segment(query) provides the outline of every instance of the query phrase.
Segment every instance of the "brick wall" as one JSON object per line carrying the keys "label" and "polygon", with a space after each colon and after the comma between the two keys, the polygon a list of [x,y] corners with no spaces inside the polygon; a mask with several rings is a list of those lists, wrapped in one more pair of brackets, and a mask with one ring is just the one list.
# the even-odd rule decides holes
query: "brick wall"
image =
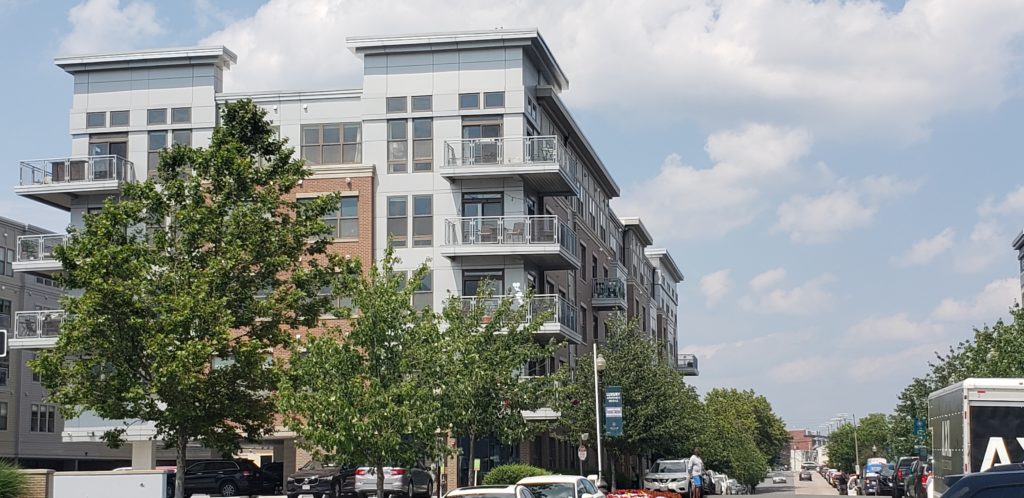
{"label": "brick wall", "polygon": [[21,471],[26,477],[27,485],[20,498],[52,498],[53,494],[53,487],[54,471],[43,469],[26,469]]}

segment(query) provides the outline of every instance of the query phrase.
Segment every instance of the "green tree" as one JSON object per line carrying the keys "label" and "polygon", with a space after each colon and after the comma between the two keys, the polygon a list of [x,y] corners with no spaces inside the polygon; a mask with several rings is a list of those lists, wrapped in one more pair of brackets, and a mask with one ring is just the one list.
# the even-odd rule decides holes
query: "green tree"
{"label": "green tree", "polygon": [[[50,399],[60,404],[64,417],[73,417],[88,409],[107,419],[135,419],[154,422],[158,437],[177,450],[177,497],[182,497],[187,442],[197,440],[209,447],[231,453],[243,438],[255,440],[272,430],[277,375],[267,364],[268,351],[288,343],[291,329],[314,326],[329,300],[317,293],[346,263],[325,256],[325,242],[308,242],[327,233],[321,218],[338,199],[330,196],[303,206],[287,199],[289,193],[310,173],[283,140],[278,140],[263,111],[247,100],[226,105],[208,148],[175,147],[161,153],[157,178],[125,185],[120,200],[107,200],[101,213],[87,215],[83,228],[70,228],[68,242],[55,251],[64,268],[61,285],[77,290],[61,299],[66,315],[56,347],[40,353],[30,367],[41,374]],[[123,427],[104,434],[110,445],[121,443]]]}
{"label": "green tree", "polygon": [[780,418],[774,413],[767,399],[750,390],[745,391],[729,388],[717,388],[709,391],[704,399],[705,424],[699,441],[708,467],[724,471],[743,483],[755,488],[764,477],[770,461],[775,459],[790,437]]}
{"label": "green tree", "polygon": [[[891,459],[892,455],[887,454],[885,448],[891,443],[889,422],[885,415],[880,413],[874,413],[860,419],[855,427],[852,423],[843,424],[830,434],[828,442],[828,452],[830,464],[841,470],[854,473],[856,465],[863,465],[868,458],[883,457]],[[856,459],[859,450],[860,461]]]}
{"label": "green tree", "polygon": [[[506,444],[519,443],[534,429],[522,416],[523,410],[536,410],[550,403],[553,386],[552,377],[524,377],[522,371],[527,362],[545,362],[561,344],[553,341],[546,345],[538,343],[535,334],[552,313],[528,295],[494,297],[485,284],[474,299],[466,300],[456,296],[449,296],[442,312],[447,360],[442,363],[447,366],[442,400],[453,436],[468,438],[469,443],[468,462],[474,461],[475,442],[481,438],[491,437]],[[476,482],[471,474],[469,482]]]}
{"label": "green tree", "polygon": [[338,313],[350,317],[350,329],[347,333],[338,328],[330,328],[322,335],[314,335],[293,346],[280,388],[280,408],[287,426],[299,436],[299,442],[318,458],[339,462],[368,464],[374,470],[377,480],[377,496],[383,496],[384,470],[385,465],[410,465],[445,452],[444,434],[437,429],[447,426],[442,403],[444,364],[452,360],[445,356],[445,338],[439,329],[437,317],[430,309],[418,310],[412,304],[412,292],[419,287],[428,269],[422,264],[407,280],[393,270],[397,260],[390,245],[382,258],[370,268],[368,275],[352,278],[345,287],[352,295],[352,309]]}

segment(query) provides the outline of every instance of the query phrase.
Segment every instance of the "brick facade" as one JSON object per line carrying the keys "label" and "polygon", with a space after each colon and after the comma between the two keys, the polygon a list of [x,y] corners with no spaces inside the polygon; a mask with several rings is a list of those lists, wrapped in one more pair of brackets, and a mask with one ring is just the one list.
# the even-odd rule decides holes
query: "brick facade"
{"label": "brick facade", "polygon": [[53,498],[53,481],[55,472],[52,470],[45,470],[27,469],[21,471],[26,478],[26,486],[20,498]]}

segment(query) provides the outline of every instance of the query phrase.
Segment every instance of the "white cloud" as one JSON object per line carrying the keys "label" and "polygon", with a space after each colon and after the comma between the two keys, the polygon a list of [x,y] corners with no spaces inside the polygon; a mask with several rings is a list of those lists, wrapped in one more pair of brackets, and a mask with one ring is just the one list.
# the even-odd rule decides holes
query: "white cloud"
{"label": "white cloud", "polygon": [[806,358],[783,363],[771,368],[768,372],[770,379],[775,382],[792,384],[807,383],[809,379],[815,379],[820,378],[826,373],[834,369],[834,364],[825,359],[817,358]]}
{"label": "white cloud", "polygon": [[830,274],[824,274],[809,280],[798,286],[791,289],[778,288],[755,296],[746,296],[740,300],[740,307],[748,311],[767,314],[807,315],[828,310],[831,306],[833,299],[832,293],[827,289],[827,285],[837,280]]}
{"label": "white cloud", "polygon": [[760,292],[781,283],[786,278],[786,269],[779,267],[759,274],[752,278],[749,285],[753,291]]}
{"label": "white cloud", "polygon": [[882,201],[917,191],[921,182],[908,182],[886,176],[881,177],[867,177],[853,184],[844,179],[838,182],[839,188],[816,197],[799,194],[792,196],[777,208],[778,221],[774,229],[788,234],[792,241],[802,243],[820,243],[833,240],[840,233],[868,226],[872,223]]}
{"label": "white cloud", "polygon": [[893,260],[896,265],[905,267],[926,265],[932,262],[935,258],[948,251],[953,245],[955,234],[955,229],[948,227],[936,235],[930,238],[922,239],[914,243],[904,254]]}
{"label": "white cloud", "polygon": [[[712,128],[728,127],[743,119],[805,125],[817,131],[840,137],[872,136],[902,140],[921,138],[934,117],[964,110],[993,108],[1012,95],[1010,72],[1018,54],[1015,42],[1024,29],[1020,2],[953,2],[934,0],[909,1],[897,14],[889,11],[879,2],[707,2],[703,0],[637,3],[624,0],[550,2],[535,0],[489,4],[485,10],[470,0],[439,2],[399,0],[358,1],[354,0],[271,0],[251,17],[239,20],[207,38],[203,43],[224,43],[239,53],[240,64],[227,75],[230,90],[359,85],[360,63],[345,50],[345,36],[432,31],[537,25],[573,82],[573,106],[605,110],[624,119],[642,119],[653,114],[697,120]],[[635,91],[637,82],[643,82],[644,91]]]}
{"label": "white cloud", "polygon": [[934,357],[934,353],[942,350],[948,345],[937,341],[913,345],[893,351],[889,349],[880,351],[876,350],[862,357],[845,359],[846,366],[839,370],[845,372],[847,377],[858,383],[880,379],[891,378],[900,373],[907,373],[906,378],[910,379],[910,372],[919,372],[927,366],[927,361]]}
{"label": "white cloud", "polygon": [[957,271],[963,273],[978,273],[989,269],[995,262],[1003,260],[1008,250],[1009,242],[1013,238],[1003,231],[1002,224],[995,220],[984,220],[976,223],[967,242],[958,248],[953,263],[953,268]]}
{"label": "white cloud", "polygon": [[751,222],[760,209],[764,192],[796,175],[794,163],[808,152],[812,139],[806,131],[763,124],[748,124],[738,129],[717,132],[709,136],[705,148],[714,165],[709,168],[699,168],[684,164],[680,156],[673,154],[668,157],[655,177],[627,188],[622,198],[615,201],[615,212],[624,215],[639,215],[660,240],[683,239],[702,239],[719,237]]}
{"label": "white cloud", "polygon": [[136,47],[149,42],[151,38],[163,32],[163,28],[158,21],[154,4],[143,1],[130,1],[122,6],[120,0],[87,0],[72,7],[67,14],[72,27],[71,31],[63,38],[60,49],[62,55],[69,55],[111,51],[120,51]]}
{"label": "white cloud", "polygon": [[725,269],[703,276],[700,280],[699,287],[706,300],[706,306],[710,308],[714,306],[719,302],[727,295],[731,288],[730,273],[730,269]]}
{"label": "white cloud", "polygon": [[945,299],[932,311],[932,319],[946,321],[966,321],[990,323],[994,323],[998,318],[1007,316],[1009,307],[1021,299],[1021,289],[1019,281],[1013,277],[992,281],[978,294],[972,298],[961,300],[950,298]]}
{"label": "white cloud", "polygon": [[912,341],[916,342],[926,339],[933,339],[943,333],[944,329],[942,325],[926,321],[919,322],[911,320],[906,312],[880,317],[872,316],[852,326],[848,329],[844,342],[848,344],[867,343],[876,345],[879,341],[886,342],[893,340],[898,341]]}
{"label": "white cloud", "polygon": [[988,217],[1000,215],[1012,215],[1024,213],[1024,185],[1018,187],[1014,190],[1006,194],[1002,200],[997,201],[992,197],[987,198],[977,209],[979,215],[983,217]]}

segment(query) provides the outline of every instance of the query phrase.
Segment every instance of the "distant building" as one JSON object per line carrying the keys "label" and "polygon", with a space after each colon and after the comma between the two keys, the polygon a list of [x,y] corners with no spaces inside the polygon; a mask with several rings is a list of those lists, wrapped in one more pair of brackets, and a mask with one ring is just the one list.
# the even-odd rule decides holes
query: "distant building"
{"label": "distant building", "polygon": [[1017,252],[1020,274],[1020,279],[1022,295],[1021,305],[1024,305],[1024,230],[1022,233],[1017,236],[1013,242],[1013,247]]}
{"label": "distant building", "polygon": [[790,436],[790,440],[783,450],[780,461],[788,463],[790,469],[795,470],[801,468],[803,464],[810,462],[820,465],[824,464],[826,456],[825,446],[826,438],[814,431],[803,429],[790,429],[788,432]]}

